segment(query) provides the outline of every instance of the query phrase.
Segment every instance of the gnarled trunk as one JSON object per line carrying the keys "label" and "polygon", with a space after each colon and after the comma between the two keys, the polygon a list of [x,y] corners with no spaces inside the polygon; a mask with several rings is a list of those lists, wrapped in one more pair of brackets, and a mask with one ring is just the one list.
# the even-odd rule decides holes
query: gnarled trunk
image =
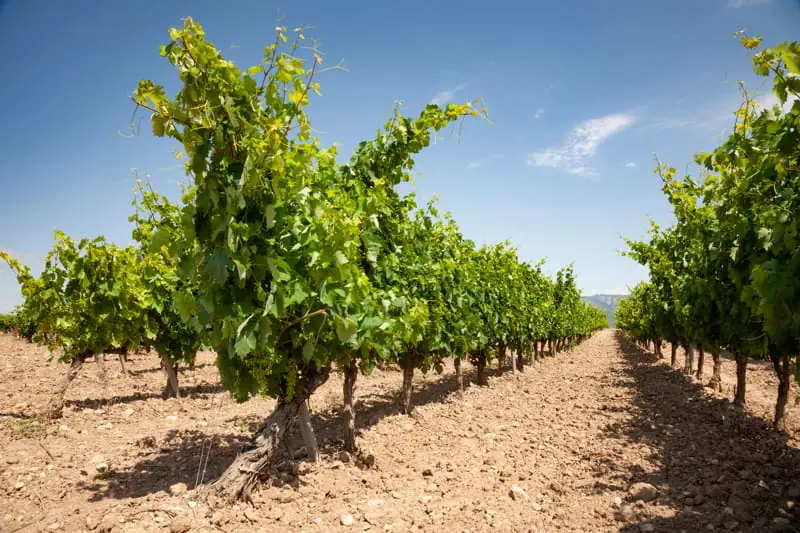
{"label": "gnarled trunk", "polygon": [[550,356],[554,356],[555,355],[554,346],[554,341],[551,337],[551,339],[548,339],[549,347],[549,354]]}
{"label": "gnarled trunk", "polygon": [[308,399],[304,400],[298,408],[299,424],[303,440],[308,456],[313,462],[318,463],[321,458],[317,442],[310,415]]}
{"label": "gnarled trunk", "polygon": [[525,361],[525,356],[520,353],[519,354],[515,353],[513,355],[512,353],[512,358],[516,358],[517,364],[516,363],[516,368],[513,368],[514,371],[519,370],[521,373],[524,369]]}
{"label": "gnarled trunk", "polygon": [[[254,438],[254,447],[238,455],[234,461],[218,479],[213,483],[213,487],[216,492],[230,500],[250,500],[250,493],[273,459],[276,452],[283,443],[290,425],[297,417],[304,405],[307,410],[307,400],[329,377],[329,371],[309,376],[305,394],[294,398],[291,402],[279,400],[273,411],[266,419],[259,434]],[[314,432],[309,423],[306,428]]]}
{"label": "gnarled trunk", "polygon": [[698,349],[698,362],[696,374],[696,378],[699,380],[703,378],[704,362],[705,354],[703,346],[699,344]]}
{"label": "gnarled trunk", "polygon": [[656,338],[654,342],[655,348],[655,352],[658,357],[658,359],[663,359],[664,357],[662,349],[662,342],[660,338]]}
{"label": "gnarled trunk", "polygon": [[64,404],[64,397],[67,390],[72,381],[76,378],[86,359],[90,354],[78,354],[72,361],[64,377],[50,397],[46,411],[45,416],[51,418],[59,418],[62,416]]}
{"label": "gnarled trunk", "polygon": [[250,500],[250,492],[266,469],[272,460],[275,453],[283,442],[289,425],[296,417],[301,406],[306,402],[307,398],[297,398],[293,401],[288,403],[279,403],[265,421],[264,429],[256,439],[257,447],[241,453],[213,485],[217,492],[231,500]]}
{"label": "gnarled trunk", "polygon": [[485,372],[486,364],[486,357],[485,353],[481,353],[478,357],[476,362],[477,372],[477,381],[478,385],[483,386],[487,385]]}
{"label": "gnarled trunk", "polygon": [[165,398],[175,397],[173,398],[180,398],[180,393],[177,372],[177,364],[174,364],[167,356],[161,356],[162,362],[167,378],[167,382],[163,394]]}
{"label": "gnarled trunk", "polygon": [[671,366],[674,368],[677,364],[677,348],[678,348],[676,343],[672,342],[671,345]]}
{"label": "gnarled trunk", "polygon": [[503,366],[505,358],[505,344],[501,342],[498,347],[497,364],[497,371],[498,376],[502,374],[503,370]]}
{"label": "gnarled trunk", "polygon": [[344,398],[343,418],[344,432],[344,444],[345,450],[352,453],[356,451],[355,434],[355,424],[354,395],[355,385],[358,375],[358,369],[355,362],[352,362],[344,368],[343,394]]}
{"label": "gnarled trunk", "polygon": [[533,344],[533,361],[535,362],[539,360],[539,343],[540,342],[536,341]]}
{"label": "gnarled trunk", "polygon": [[454,358],[454,365],[456,377],[456,382],[459,398],[463,398],[464,388],[463,376],[462,363],[460,358]]}
{"label": "gnarled trunk", "polygon": [[691,375],[692,374],[694,359],[694,346],[690,344],[683,346],[685,353],[685,359],[683,372],[687,375]]}
{"label": "gnarled trunk", "polygon": [[125,376],[129,375],[128,371],[126,367],[126,354],[122,353],[121,352],[118,356],[122,374]]}
{"label": "gnarled trunk", "polygon": [[713,390],[720,392],[722,392],[722,384],[721,371],[722,363],[720,355],[719,348],[712,350],[713,370],[712,377],[707,386]]}
{"label": "gnarled trunk", "polygon": [[735,356],[736,363],[737,381],[736,390],[735,388],[734,405],[740,407],[744,407],[746,403],[746,381],[747,361],[747,357],[737,353]]}
{"label": "gnarled trunk", "polygon": [[791,384],[790,360],[788,355],[772,355],[771,358],[774,368],[779,380],[778,387],[778,393],[775,407],[774,420],[775,427],[781,430],[786,429],[787,423],[787,407]]}
{"label": "gnarled trunk", "polygon": [[411,398],[412,400],[413,384],[414,367],[410,363],[408,366],[403,368],[403,380],[401,396],[401,403],[400,408],[402,413],[406,414],[410,414],[412,409]]}

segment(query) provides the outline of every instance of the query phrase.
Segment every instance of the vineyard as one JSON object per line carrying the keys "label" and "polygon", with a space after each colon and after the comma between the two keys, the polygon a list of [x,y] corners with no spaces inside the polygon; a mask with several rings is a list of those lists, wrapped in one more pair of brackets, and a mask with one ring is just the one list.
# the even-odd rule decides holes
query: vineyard
{"label": "vineyard", "polygon": [[646,348],[652,343],[654,351],[662,357],[662,340],[671,343],[671,365],[676,365],[676,347],[681,346],[685,349],[684,372],[695,373],[702,377],[706,351],[712,356],[713,372],[708,387],[720,388],[720,366],[723,352],[733,356],[737,365],[737,384],[734,402],[739,408],[746,404],[748,360],[768,360],[779,378],[773,420],[776,427],[785,428],[791,386],[792,364],[800,351],[800,293],[795,285],[800,273],[800,250],[798,246],[798,217],[800,206],[800,43],[787,43],[768,49],[759,49],[761,40],[741,34],[742,45],[754,51],[753,68],[759,76],[772,77],[773,89],[780,105],[762,111],[742,88],[744,100],[737,113],[735,129],[727,141],[711,153],[698,154],[695,159],[706,170],[701,180],[676,177],[676,170],[660,163],[657,170],[663,181],[663,191],[672,206],[678,223],[667,229],[653,225],[648,241],[628,241],[630,256],[649,268],[650,281],[637,286],[618,310],[617,324]]}
{"label": "vineyard", "polygon": [[[260,64],[241,70],[207,40],[202,26],[190,19],[171,31],[160,55],[175,69],[181,88],[172,96],[156,81],[141,80],[130,99],[134,117],[145,115],[155,136],[180,145],[189,182],[175,204],[145,179],[137,179],[130,217],[133,245],[119,246],[102,237],[74,239],[59,230],[40,274],[1,249],[0,256],[16,275],[25,301],[12,315],[0,315],[4,399],[0,400],[4,531],[307,531],[348,530],[563,531],[794,530],[798,466],[789,405],[792,360],[800,351],[797,244],[800,48],[795,42],[755,53],[756,72],[774,76],[776,94],[788,110],[759,110],[745,97],[733,135],[716,152],[697,156],[708,171],[700,181],[675,178],[675,170],[659,163],[658,170],[678,223],[669,230],[654,226],[647,242],[629,241],[627,254],[649,268],[651,278],[618,303],[617,330],[609,329],[605,311],[583,301],[571,264],[549,276],[543,263],[522,262],[511,242],[479,246],[464,236],[452,216],[397,189],[410,180],[415,159],[443,129],[487,116],[481,102],[427,106],[414,118],[395,110],[375,138],[361,142],[346,163],[316,138],[306,108],[321,92],[322,54],[302,30],[279,27]],[[777,393],[773,428],[758,423],[773,388]],[[683,374],[660,362],[666,350],[685,359]],[[712,375],[705,389],[691,378],[705,381],[704,354],[712,355]],[[757,50],[761,41],[744,35],[745,47]]]}

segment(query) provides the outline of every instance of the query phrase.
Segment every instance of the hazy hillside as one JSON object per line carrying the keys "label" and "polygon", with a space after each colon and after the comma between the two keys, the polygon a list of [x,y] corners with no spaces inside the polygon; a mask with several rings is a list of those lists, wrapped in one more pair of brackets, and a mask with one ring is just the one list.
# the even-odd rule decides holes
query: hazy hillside
{"label": "hazy hillside", "polygon": [[596,295],[583,296],[582,299],[604,310],[612,327],[615,325],[615,312],[617,304],[622,299],[627,298],[627,295],[596,294]]}

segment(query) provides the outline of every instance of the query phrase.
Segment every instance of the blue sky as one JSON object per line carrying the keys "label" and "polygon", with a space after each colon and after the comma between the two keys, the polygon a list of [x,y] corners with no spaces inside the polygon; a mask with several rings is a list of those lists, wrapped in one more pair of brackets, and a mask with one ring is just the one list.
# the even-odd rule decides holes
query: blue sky
{"label": "blue sky", "polygon": [[[128,98],[139,79],[150,78],[175,91],[175,75],[157,50],[167,39],[167,29],[190,15],[205,26],[209,39],[242,67],[256,64],[279,16],[287,26],[313,25],[329,65],[343,59],[349,71],[328,71],[321,78],[323,97],[312,100],[310,113],[324,143],[338,142],[345,157],[360,140],[371,138],[390,115],[394,101],[402,100],[405,113],[416,114],[425,103],[484,99],[492,122],[468,121],[459,134],[447,132],[419,158],[414,186],[424,200],[437,193],[444,208],[453,212],[466,236],[481,244],[511,239],[525,260],[547,259],[551,272],[573,260],[584,293],[623,292],[646,273],[619,253],[622,235],[640,237],[646,229],[648,215],[665,224],[671,218],[653,169],[653,153],[681,169],[691,162],[692,153],[713,148],[731,126],[739,98],[736,82],[742,79],[761,99],[770,100],[767,84],[752,75],[748,56],[731,34],[743,27],[769,44],[800,37],[800,4],[795,0],[687,0],[663,2],[632,0],[563,0],[543,2],[348,1],[342,2],[196,1],[0,0],[0,101],[4,102],[3,136],[0,145],[0,245],[39,271],[56,227],[75,237],[102,235],[121,244],[129,243],[133,169],[150,174],[157,188],[175,198],[182,171],[168,141],[152,138],[145,123],[140,136],[125,136],[133,107]],[[5,266],[0,269],[0,312],[21,301],[16,281]]]}

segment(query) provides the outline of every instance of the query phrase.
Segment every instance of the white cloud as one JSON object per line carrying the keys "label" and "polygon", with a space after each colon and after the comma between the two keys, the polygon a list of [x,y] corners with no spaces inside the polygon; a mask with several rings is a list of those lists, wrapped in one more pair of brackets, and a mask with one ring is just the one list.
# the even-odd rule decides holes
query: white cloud
{"label": "white cloud", "polygon": [[755,101],[758,105],[758,111],[770,109],[778,105],[784,112],[788,112],[794,102],[798,97],[792,94],[789,95],[785,103],[781,106],[778,98],[773,91],[763,96],[756,98]]}
{"label": "white cloud", "polygon": [[533,119],[538,119],[542,117],[544,115],[545,111],[545,109],[543,108],[539,108],[535,111]]}
{"label": "white cloud", "polygon": [[575,126],[561,146],[531,153],[526,161],[527,165],[538,167],[545,167],[561,169],[574,175],[585,176],[595,175],[594,171],[586,165],[587,161],[597,153],[599,146],[611,136],[624,130],[634,123],[636,119],[631,113],[616,113],[601,117],[587,120]]}
{"label": "white cloud", "polygon": [[491,161],[496,159],[500,159],[504,157],[502,154],[495,154],[488,157],[468,163],[466,166],[467,169],[475,169],[480,167]]}
{"label": "white cloud", "polygon": [[733,8],[739,8],[753,6],[769,4],[772,0],[729,0],[728,5]]}
{"label": "white cloud", "polygon": [[634,162],[631,161],[627,162],[623,165],[627,168],[636,168],[637,166],[638,165]]}
{"label": "white cloud", "polygon": [[467,84],[463,83],[451,89],[438,92],[430,101],[431,104],[438,105],[443,105],[451,101],[455,97],[457,93],[466,88]]}

